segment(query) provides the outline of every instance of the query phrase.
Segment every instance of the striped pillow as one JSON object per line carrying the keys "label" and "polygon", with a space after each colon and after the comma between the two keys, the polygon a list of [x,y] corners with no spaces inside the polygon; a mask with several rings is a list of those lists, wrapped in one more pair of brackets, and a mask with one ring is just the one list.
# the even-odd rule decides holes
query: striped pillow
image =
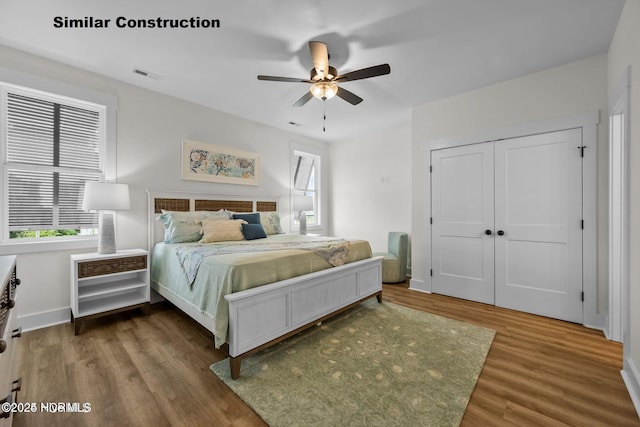
{"label": "striped pillow", "polygon": [[231,220],[205,220],[202,221],[202,228],[203,236],[199,242],[203,243],[244,240],[244,236],[242,232],[242,224],[247,224],[247,222],[241,219]]}

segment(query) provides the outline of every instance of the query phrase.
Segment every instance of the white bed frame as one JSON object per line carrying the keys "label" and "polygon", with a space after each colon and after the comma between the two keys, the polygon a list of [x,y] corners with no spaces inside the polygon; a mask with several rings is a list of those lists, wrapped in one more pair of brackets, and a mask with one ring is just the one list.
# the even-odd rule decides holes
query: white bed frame
{"label": "white bed frame", "polygon": [[[224,296],[229,305],[229,327],[226,346],[230,359],[231,376],[234,380],[240,376],[241,359],[268,347],[374,296],[381,302],[382,290],[381,257],[371,258],[235,293]],[[228,202],[229,210],[243,210],[249,212],[265,210],[264,206],[277,207],[278,198],[182,193],[147,190],[149,219],[149,250],[152,254],[153,245],[163,239],[162,225],[156,220],[160,209],[193,211],[201,204],[213,203],[216,209]],[[205,315],[195,306],[152,281],[151,286],[158,293],[207,329],[213,332],[213,319]]]}

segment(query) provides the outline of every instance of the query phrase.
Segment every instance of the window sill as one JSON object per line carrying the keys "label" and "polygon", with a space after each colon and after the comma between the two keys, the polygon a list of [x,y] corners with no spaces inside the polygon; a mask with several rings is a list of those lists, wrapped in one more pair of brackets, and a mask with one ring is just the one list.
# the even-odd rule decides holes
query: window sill
{"label": "window sill", "polygon": [[[322,226],[307,226],[307,233],[320,233],[324,232],[324,227]],[[299,227],[296,225],[295,227],[291,227],[291,228],[290,232],[296,234],[300,233],[299,232]]]}
{"label": "window sill", "polygon": [[52,252],[70,250],[93,248],[97,248],[98,244],[98,239],[96,235],[90,237],[70,239],[53,240],[33,241],[35,240],[21,242],[7,241],[0,243],[0,255],[12,255],[45,252]]}

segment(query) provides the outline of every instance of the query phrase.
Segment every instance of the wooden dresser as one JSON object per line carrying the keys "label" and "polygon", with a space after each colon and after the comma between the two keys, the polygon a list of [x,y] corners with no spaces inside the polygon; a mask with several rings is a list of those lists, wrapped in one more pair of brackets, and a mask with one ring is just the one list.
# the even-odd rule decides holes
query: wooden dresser
{"label": "wooden dresser", "polygon": [[6,403],[13,404],[17,403],[17,393],[20,389],[21,379],[17,377],[17,363],[15,363],[16,345],[16,339],[21,336],[21,328],[16,327],[17,314],[16,305],[16,288],[20,282],[16,275],[16,256],[0,256],[0,337],[0,405],[3,409],[0,413],[0,426],[11,426],[13,411],[5,409],[12,407]]}

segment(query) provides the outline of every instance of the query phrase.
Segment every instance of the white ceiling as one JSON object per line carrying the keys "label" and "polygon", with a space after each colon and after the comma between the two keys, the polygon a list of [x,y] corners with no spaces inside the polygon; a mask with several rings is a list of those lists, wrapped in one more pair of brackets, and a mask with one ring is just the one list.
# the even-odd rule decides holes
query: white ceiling
{"label": "white ceiling", "polygon": [[[19,0],[0,0],[0,43],[15,48],[296,133],[331,141],[410,120],[411,107],[459,93],[591,56],[607,52],[625,0],[215,0]],[[308,84],[257,81],[257,74],[307,78],[312,65],[307,44],[309,40],[325,41],[328,46],[331,64],[341,73],[384,63],[390,63],[392,74],[371,79],[342,83],[343,87],[365,99],[360,105],[353,106],[337,97],[326,102],[326,132],[322,131],[323,102],[314,98],[301,109],[291,105],[308,90]],[[114,27],[118,16],[149,19],[202,17],[221,20],[219,29],[131,29]],[[54,28],[53,19],[57,16],[75,18],[91,17],[112,20],[108,29],[76,29]],[[161,75],[161,81],[145,78],[133,73],[135,67]]]}

